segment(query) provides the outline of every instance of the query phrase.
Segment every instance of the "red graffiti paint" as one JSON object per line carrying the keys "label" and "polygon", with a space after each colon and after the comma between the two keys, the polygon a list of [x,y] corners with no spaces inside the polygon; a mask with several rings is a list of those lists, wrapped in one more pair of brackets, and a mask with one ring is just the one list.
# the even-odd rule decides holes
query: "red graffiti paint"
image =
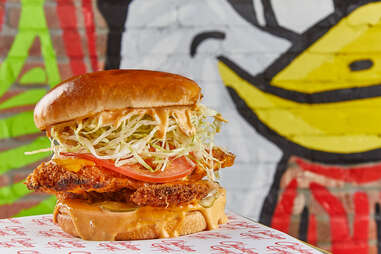
{"label": "red graffiti paint", "polygon": [[356,192],[354,195],[355,214],[353,239],[356,243],[358,245],[364,245],[361,243],[366,243],[365,246],[360,247],[363,248],[364,253],[368,253],[368,246],[367,244],[368,240],[369,218],[369,203],[368,198],[366,193],[362,192]]}
{"label": "red graffiti paint", "polygon": [[58,18],[60,22],[61,29],[63,30],[63,35],[62,35],[65,47],[66,53],[69,59],[71,68],[73,75],[81,74],[86,72],[86,67],[84,61],[84,55],[81,43],[81,39],[77,29],[77,24],[76,9],[74,5],[73,0],[57,0],[57,5],[56,9]]}
{"label": "red graffiti paint", "polygon": [[349,223],[346,212],[339,199],[331,194],[325,187],[317,183],[310,183],[310,189],[313,196],[325,210],[330,217],[330,224],[332,239],[332,252],[336,254],[346,253],[350,250],[354,253],[368,253],[368,242],[369,212],[369,204],[368,199],[365,193],[359,192],[355,193],[353,197],[354,201],[355,209],[354,224],[353,237],[350,237]]}
{"label": "red graffiti paint", "polygon": [[92,0],[82,0],[82,11],[84,18],[85,27],[86,29],[87,43],[92,70],[93,71],[97,71],[98,69],[98,64],[96,48],[96,32],[94,22],[94,16],[93,9]]}
{"label": "red graffiti paint", "polygon": [[289,230],[290,218],[291,216],[297,189],[297,181],[298,180],[294,179],[288,185],[284,191],[284,192],[281,198],[275,209],[273,219],[272,217],[271,227],[272,227],[283,232],[288,232]]}
{"label": "red graffiti paint", "polygon": [[[350,223],[348,217],[348,213],[336,193],[331,193],[326,186],[315,182],[311,182],[309,188],[312,198],[316,200],[321,206],[329,217],[330,221],[330,225],[332,246],[332,252],[336,254],[347,253],[368,253],[369,249],[368,241],[369,231],[369,219],[370,207],[367,194],[363,192],[356,192],[351,195],[353,202],[354,211],[353,222],[353,231],[350,230]],[[378,179],[378,171],[381,164],[376,164],[364,166],[351,167],[331,166],[315,164],[296,158],[296,162],[302,170],[313,172],[328,179],[337,180],[350,183],[359,184],[364,184]],[[276,207],[272,221],[272,226],[287,233],[289,229],[289,221],[292,215],[292,209],[296,195],[297,184],[296,178],[291,180],[282,194]],[[317,229],[319,226],[315,216],[317,214],[310,214],[307,235],[307,241],[312,244],[316,245],[317,241]],[[353,173],[349,172],[353,169]],[[362,173],[358,172],[365,171]]]}
{"label": "red graffiti paint", "polygon": [[0,31],[1,33],[2,29],[4,23],[5,7],[6,0],[0,0]]}
{"label": "red graffiti paint", "polygon": [[364,183],[375,181],[381,179],[381,163],[363,166],[346,167],[338,166],[330,166],[312,163],[311,163],[299,158],[296,158],[295,161],[303,170],[309,171],[317,174],[326,176],[330,178],[347,182]]}
{"label": "red graffiti paint", "polygon": [[317,224],[315,216],[312,213],[309,217],[309,223],[307,237],[307,242],[313,245],[316,245],[317,243]]}

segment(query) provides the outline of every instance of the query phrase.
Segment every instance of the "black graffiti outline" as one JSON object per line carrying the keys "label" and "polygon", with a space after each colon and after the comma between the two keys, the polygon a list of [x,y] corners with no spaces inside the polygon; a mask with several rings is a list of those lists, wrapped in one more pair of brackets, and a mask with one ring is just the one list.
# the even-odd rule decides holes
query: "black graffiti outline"
{"label": "black graffiti outline", "polygon": [[225,64],[241,78],[249,83],[249,84],[266,93],[274,95],[281,98],[300,103],[313,104],[330,103],[335,102],[350,101],[360,99],[372,98],[381,96],[381,85],[373,85],[361,87],[346,88],[314,93],[306,93],[289,90],[283,88],[270,85],[268,80],[263,73],[253,76],[227,57],[220,55],[222,56],[218,56],[218,60]]}
{"label": "black graffiti outline", "polygon": [[125,32],[125,24],[128,14],[129,6],[133,0],[97,0],[97,7],[100,12],[105,20],[107,24],[108,28],[107,39],[106,54],[106,58],[104,68],[105,70],[114,69],[119,69],[121,60],[121,46],[123,33]]}
{"label": "black graffiti outline", "polygon": [[254,5],[252,0],[226,0],[236,12],[238,12],[242,18],[243,18],[248,22],[257,28],[261,30],[272,34],[278,37],[286,39],[290,41],[295,42],[301,39],[299,34],[296,33],[291,30],[284,27],[280,26],[275,15],[272,5],[271,1],[265,0],[261,0],[263,7],[265,15],[264,16],[266,24],[263,26],[261,26],[257,18]]}
{"label": "black graffiti outline", "polygon": [[[243,16],[242,17],[256,27],[264,31],[279,37],[284,38],[291,42],[292,46],[285,52],[276,59],[265,70],[259,74],[253,75],[227,57],[222,55],[217,58],[230,68],[240,77],[255,87],[264,92],[292,101],[302,103],[315,104],[335,102],[345,101],[377,97],[381,96],[381,84],[375,84],[363,87],[357,87],[341,89],[337,89],[328,91],[312,93],[307,93],[284,89],[270,84],[272,78],[290,64],[298,56],[324,35],[341,20],[359,7],[365,4],[373,1],[361,1],[362,4],[355,8],[352,6],[350,12],[338,11],[329,15],[325,18],[315,24],[305,32],[297,36],[286,36],[281,32],[277,32],[273,31],[278,29],[282,32],[284,28],[275,26],[278,23],[273,23],[271,27],[265,26],[260,26],[255,16],[255,10],[253,13],[255,19],[251,20],[247,17]],[[238,0],[226,0],[231,4]],[[270,1],[265,1],[268,5]],[[239,9],[237,6],[233,9]]]}
{"label": "black graffiti outline", "polygon": [[208,39],[216,39],[221,40],[225,39],[226,36],[224,32],[213,30],[215,31],[205,31],[194,36],[190,46],[190,54],[192,58],[197,54],[197,49],[201,44],[203,42]]}

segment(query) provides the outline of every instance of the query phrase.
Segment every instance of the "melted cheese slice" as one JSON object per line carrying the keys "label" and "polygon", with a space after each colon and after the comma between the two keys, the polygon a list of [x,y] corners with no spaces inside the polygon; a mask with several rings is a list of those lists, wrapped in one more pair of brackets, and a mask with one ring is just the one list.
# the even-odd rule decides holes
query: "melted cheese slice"
{"label": "melted cheese slice", "polygon": [[75,158],[54,158],[53,160],[57,165],[61,166],[67,170],[74,172],[78,172],[82,167],[87,166],[95,166],[95,163],[92,161],[87,160],[83,159]]}

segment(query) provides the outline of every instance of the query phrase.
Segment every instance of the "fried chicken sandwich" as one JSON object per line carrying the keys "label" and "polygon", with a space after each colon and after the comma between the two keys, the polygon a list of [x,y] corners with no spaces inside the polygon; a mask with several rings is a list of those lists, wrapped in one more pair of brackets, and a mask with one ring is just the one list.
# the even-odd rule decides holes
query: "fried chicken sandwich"
{"label": "fried chicken sandwich", "polygon": [[233,165],[234,155],[215,145],[213,140],[224,120],[221,115],[201,104],[201,90],[195,82],[182,76],[162,72],[139,70],[108,70],[76,76],[64,81],[47,93],[35,107],[34,118],[37,127],[45,131],[51,142],[52,159],[40,165],[27,177],[26,184],[30,190],[54,194],[58,197],[54,213],[54,221],[67,233],[88,240],[128,240],[173,237],[217,228],[219,224],[226,222],[225,207],[225,191],[217,182],[219,169]]}

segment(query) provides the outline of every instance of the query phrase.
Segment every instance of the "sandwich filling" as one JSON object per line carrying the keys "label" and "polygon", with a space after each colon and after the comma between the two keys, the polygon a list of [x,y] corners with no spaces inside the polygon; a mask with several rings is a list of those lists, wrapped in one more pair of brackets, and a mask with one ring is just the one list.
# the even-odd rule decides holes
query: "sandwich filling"
{"label": "sandwich filling", "polygon": [[128,109],[116,111],[105,111],[84,118],[54,125],[47,128],[47,133],[51,141],[51,149],[54,153],[52,160],[39,166],[28,177],[26,182],[28,189],[56,194],[59,200],[70,200],[77,199],[84,200],[89,203],[97,203],[107,201],[126,203],[133,202],[136,206],[171,207],[201,202],[212,195],[218,187],[218,169],[233,165],[235,156],[214,144],[214,136],[220,129],[221,123],[225,122],[221,115],[201,104],[197,104],[192,107],[170,107],[143,109]]}
{"label": "sandwich filling", "polygon": [[48,133],[51,139],[51,148],[56,156],[65,153],[88,153],[100,160],[112,160],[116,167],[134,164],[139,164],[151,172],[164,171],[170,162],[177,158],[185,157],[188,163],[194,163],[205,171],[210,180],[216,181],[213,168],[215,164],[222,164],[219,160],[213,156],[214,142],[214,136],[220,129],[221,123],[226,121],[215,111],[208,108],[201,104],[197,104],[194,108],[184,107],[141,109],[129,109],[118,111],[104,111],[91,117],[57,125],[51,126]]}

